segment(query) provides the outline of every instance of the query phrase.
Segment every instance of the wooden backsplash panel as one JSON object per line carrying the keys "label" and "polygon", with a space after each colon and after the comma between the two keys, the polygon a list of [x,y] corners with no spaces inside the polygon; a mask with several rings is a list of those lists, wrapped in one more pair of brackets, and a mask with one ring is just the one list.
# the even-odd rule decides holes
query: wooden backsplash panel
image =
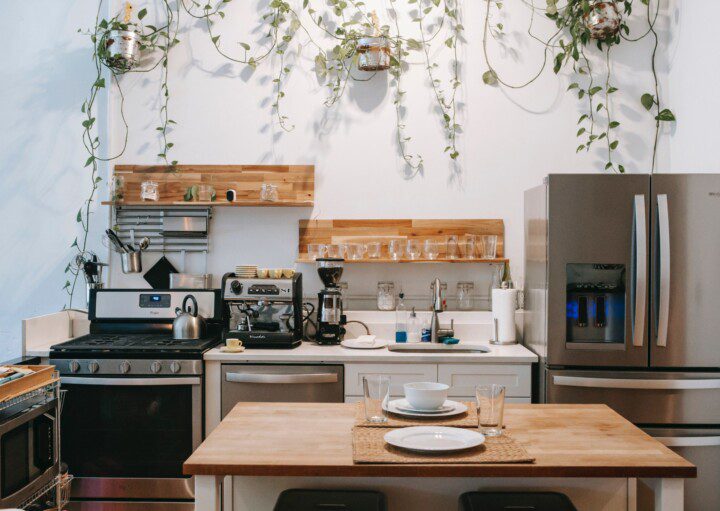
{"label": "wooden backsplash panel", "polygon": [[[314,166],[310,165],[179,165],[173,168],[165,166],[115,165],[115,174],[124,176],[125,184],[123,200],[116,203],[128,205],[139,204],[147,205],[180,204],[199,204],[195,202],[184,202],[183,197],[190,186],[204,184],[213,186],[217,195],[217,200],[209,204],[216,206],[252,206],[256,205],[269,206],[312,206],[314,199]],[[157,182],[160,196],[159,202],[142,201],[140,197],[141,182],[150,180]],[[277,185],[279,201],[275,202],[261,201],[260,196],[261,187],[264,183]],[[226,201],[225,195],[228,189],[234,189],[237,193],[236,201],[232,204]]]}
{"label": "wooden backsplash panel", "polygon": [[498,235],[497,258],[501,260],[504,256],[504,222],[500,219],[337,219],[331,220],[299,220],[299,253],[301,261],[307,253],[307,245],[311,243],[332,244],[346,242],[386,241],[395,238],[417,238],[422,240],[432,238],[442,241],[440,259],[444,259],[445,251],[444,242],[449,235],[456,235],[460,240],[464,234],[485,235]]}

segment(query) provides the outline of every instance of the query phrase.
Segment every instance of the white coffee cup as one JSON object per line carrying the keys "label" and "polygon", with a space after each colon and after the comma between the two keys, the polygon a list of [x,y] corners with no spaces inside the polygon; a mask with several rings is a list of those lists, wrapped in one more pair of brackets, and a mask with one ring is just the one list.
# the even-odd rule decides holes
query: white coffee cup
{"label": "white coffee cup", "polygon": [[413,382],[404,384],[405,397],[411,406],[418,410],[435,410],[440,408],[446,400],[448,392],[449,386],[445,384],[434,382]]}

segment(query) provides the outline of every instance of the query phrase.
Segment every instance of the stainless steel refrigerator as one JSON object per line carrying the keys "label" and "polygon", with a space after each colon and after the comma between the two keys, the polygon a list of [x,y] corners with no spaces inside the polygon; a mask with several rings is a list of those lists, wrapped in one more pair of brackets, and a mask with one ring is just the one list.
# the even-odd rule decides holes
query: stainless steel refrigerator
{"label": "stainless steel refrigerator", "polygon": [[525,192],[525,298],[524,343],[540,356],[536,400],[551,403],[605,403],[698,466],[699,478],[686,482],[686,511],[720,509],[720,312],[720,174],[584,175],[549,175],[542,185]]}

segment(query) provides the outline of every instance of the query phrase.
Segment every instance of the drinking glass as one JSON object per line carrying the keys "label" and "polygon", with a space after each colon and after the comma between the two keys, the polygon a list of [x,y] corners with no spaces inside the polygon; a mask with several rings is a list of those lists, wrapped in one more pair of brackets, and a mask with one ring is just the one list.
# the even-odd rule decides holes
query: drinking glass
{"label": "drinking glass", "polygon": [[458,244],[458,237],[454,235],[448,236],[446,244],[446,257],[449,259],[454,259],[458,258],[459,251]]}
{"label": "drinking glass", "polygon": [[433,260],[437,258],[439,254],[439,244],[436,240],[430,239],[425,239],[423,247],[423,253],[426,259]]}
{"label": "drinking glass", "polygon": [[466,234],[464,238],[462,245],[463,251],[463,255],[465,259],[474,259],[476,250],[475,248],[476,240],[474,235]]}
{"label": "drinking glass", "polygon": [[414,260],[419,258],[421,254],[421,248],[419,240],[415,239],[408,239],[406,245],[406,250],[408,258]]}
{"label": "drinking glass", "polygon": [[365,245],[360,243],[349,243],[346,245],[347,257],[350,260],[360,260],[363,258],[365,251]]}
{"label": "drinking glass", "polygon": [[345,250],[341,251],[341,246],[336,244],[328,244],[327,246],[326,244],[327,257],[331,258],[335,258],[342,257],[341,255],[344,251]]}
{"label": "drinking glass", "polygon": [[382,246],[380,242],[368,242],[365,246],[366,252],[369,258],[375,259],[380,258]]}
{"label": "drinking glass", "polygon": [[308,255],[311,260],[315,260],[318,258],[322,258],[325,254],[326,250],[326,246],[323,244],[307,244],[307,251]]}
{"label": "drinking glass", "polygon": [[215,194],[214,186],[204,184],[200,184],[198,187],[198,200],[202,202],[208,202],[212,201]]}
{"label": "drinking glass", "polygon": [[472,292],[474,288],[474,282],[457,282],[457,291],[458,309],[463,310],[472,310],[473,304]]}
{"label": "drinking glass", "polygon": [[477,386],[476,390],[478,425],[480,432],[487,436],[498,436],[502,435],[503,420],[505,393],[505,386],[497,384],[490,384],[492,385]]}
{"label": "drinking glass", "polygon": [[369,375],[362,378],[363,386],[365,415],[367,422],[380,423],[387,422],[388,419],[383,405],[387,408],[387,403],[389,399],[390,376],[386,375]]}
{"label": "drinking glass", "polygon": [[484,259],[495,259],[497,252],[497,235],[484,235],[481,237],[482,257]]}
{"label": "drinking glass", "polygon": [[261,192],[260,196],[261,200],[265,201],[276,202],[279,198],[277,185],[273,184],[269,184],[263,183],[261,187]]}
{"label": "drinking glass", "polygon": [[145,181],[141,183],[141,200],[147,200],[158,201],[159,199],[158,183],[154,181]]}
{"label": "drinking glass", "polygon": [[388,252],[392,260],[397,260],[402,259],[404,251],[403,246],[405,240],[399,239],[391,239],[388,244]]}

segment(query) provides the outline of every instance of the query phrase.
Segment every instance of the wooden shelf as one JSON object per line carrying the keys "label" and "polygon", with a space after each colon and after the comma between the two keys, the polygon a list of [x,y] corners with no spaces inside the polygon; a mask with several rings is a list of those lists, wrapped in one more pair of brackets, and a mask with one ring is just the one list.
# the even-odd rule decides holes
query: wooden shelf
{"label": "wooden shelf", "polygon": [[[345,263],[349,263],[353,264],[358,263],[391,263],[395,264],[412,263],[423,263],[427,264],[440,263],[483,263],[487,264],[498,263],[507,263],[509,260],[505,258],[485,259],[475,258],[471,259],[461,258],[452,259],[442,258],[430,260],[428,259],[401,259],[397,260],[388,258],[366,258],[362,259],[356,260],[345,259]],[[315,260],[309,258],[305,253],[304,257],[300,257],[295,261],[299,263],[315,264]]]}
{"label": "wooden shelf", "polygon": [[[387,255],[386,247],[383,247],[383,257],[376,259],[345,260],[349,263],[495,263],[508,262],[504,257],[504,222],[500,219],[334,219],[330,220],[299,220],[298,263],[314,263],[307,253],[307,246],[312,243],[327,244],[379,242],[386,244],[389,239],[416,239],[422,242],[426,239],[435,239],[440,241],[440,253],[438,259],[406,259],[394,260]],[[444,241],[451,235],[457,236],[461,242],[464,234],[481,235],[497,235],[497,250],[495,259],[484,259],[446,258]]]}
{"label": "wooden shelf", "polygon": [[[124,177],[124,199],[119,201],[103,201],[103,205],[156,207],[177,206],[264,207],[312,207],[314,203],[314,165],[178,165],[174,168],[166,166],[115,165],[115,175]],[[201,184],[210,185],[216,190],[217,201],[184,201],[183,197],[188,187]],[[140,189],[142,181],[154,181],[158,183],[160,201],[145,201],[140,198]],[[277,185],[278,201],[265,201],[260,199],[260,192],[263,184]],[[231,189],[236,190],[236,201],[228,202],[225,198],[226,192]]]}

